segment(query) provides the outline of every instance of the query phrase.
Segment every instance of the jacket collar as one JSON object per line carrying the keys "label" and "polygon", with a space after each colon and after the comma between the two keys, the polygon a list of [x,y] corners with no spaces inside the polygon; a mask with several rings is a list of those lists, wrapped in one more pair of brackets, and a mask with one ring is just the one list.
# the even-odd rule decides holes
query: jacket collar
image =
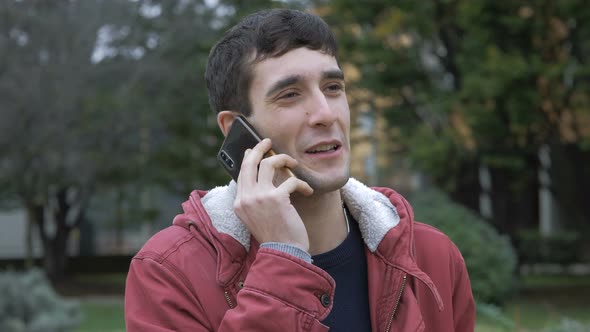
{"label": "jacket collar", "polygon": [[[397,210],[388,197],[377,191],[371,189],[355,179],[351,178],[341,190],[343,200],[351,214],[358,223],[365,243],[371,252],[375,252],[387,232],[399,224],[400,218]],[[249,251],[251,235],[233,211],[233,204],[236,193],[236,183],[232,180],[229,185],[215,188],[208,192],[201,200],[203,206],[210,218],[212,224],[218,232],[229,235],[243,245],[245,249]]]}

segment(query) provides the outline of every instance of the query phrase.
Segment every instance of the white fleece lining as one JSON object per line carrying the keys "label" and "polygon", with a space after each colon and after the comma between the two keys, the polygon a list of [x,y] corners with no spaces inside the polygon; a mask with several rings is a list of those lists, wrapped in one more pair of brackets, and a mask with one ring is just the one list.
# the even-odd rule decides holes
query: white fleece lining
{"label": "white fleece lining", "polygon": [[227,186],[217,187],[209,191],[201,200],[205,209],[209,215],[213,225],[217,230],[218,232],[225,233],[233,237],[239,242],[248,250],[250,246],[250,233],[242,223],[234,212],[233,205],[235,198],[237,186],[235,181],[232,180]]}
{"label": "white fleece lining", "polygon": [[[358,223],[363,239],[370,250],[374,252],[387,232],[399,223],[399,216],[396,209],[387,197],[382,194],[367,187],[356,179],[351,178],[341,190],[342,197],[351,214]],[[227,186],[217,187],[208,192],[202,199],[203,206],[210,216],[213,226],[220,232],[232,236],[248,250],[250,246],[250,233],[235,214],[233,210],[233,204],[236,193],[236,183],[232,180]]]}
{"label": "white fleece lining", "polygon": [[341,189],[342,198],[352,215],[358,222],[362,236],[368,248],[374,252],[385,235],[388,231],[399,224],[400,219],[397,210],[386,196],[376,191],[369,188],[354,178],[350,178],[346,185]]}

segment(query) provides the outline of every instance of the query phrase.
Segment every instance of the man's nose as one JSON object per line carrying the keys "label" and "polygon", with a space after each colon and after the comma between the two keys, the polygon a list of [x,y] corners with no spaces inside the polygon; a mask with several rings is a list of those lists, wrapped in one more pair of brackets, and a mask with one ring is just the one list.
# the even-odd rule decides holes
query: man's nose
{"label": "man's nose", "polygon": [[331,106],[328,100],[327,96],[320,92],[314,94],[312,101],[308,107],[309,121],[312,126],[323,126],[328,127],[332,125],[336,120],[338,115],[336,110]]}

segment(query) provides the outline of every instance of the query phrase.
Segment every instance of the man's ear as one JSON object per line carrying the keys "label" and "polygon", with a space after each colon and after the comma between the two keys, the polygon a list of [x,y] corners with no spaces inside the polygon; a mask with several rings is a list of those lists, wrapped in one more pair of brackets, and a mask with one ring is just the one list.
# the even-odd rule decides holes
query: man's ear
{"label": "man's ear", "polygon": [[232,124],[235,119],[237,115],[237,113],[232,111],[225,110],[220,112],[217,115],[217,122],[224,136],[227,136]]}

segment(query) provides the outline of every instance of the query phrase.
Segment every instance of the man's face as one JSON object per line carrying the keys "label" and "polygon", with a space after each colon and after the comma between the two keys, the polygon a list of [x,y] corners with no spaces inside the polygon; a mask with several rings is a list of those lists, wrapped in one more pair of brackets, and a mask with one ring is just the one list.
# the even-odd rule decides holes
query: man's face
{"label": "man's face", "polygon": [[271,138],[275,150],[289,155],[298,161],[298,165],[293,171],[299,178],[307,182],[317,194],[336,190],[343,186],[349,178],[350,150],[349,134],[350,130],[350,114],[345,92],[343,75],[334,57],[323,53],[305,48],[297,48],[279,57],[265,59],[253,66],[253,77],[249,93],[252,109],[251,115],[248,119],[256,128],[262,136]]}

